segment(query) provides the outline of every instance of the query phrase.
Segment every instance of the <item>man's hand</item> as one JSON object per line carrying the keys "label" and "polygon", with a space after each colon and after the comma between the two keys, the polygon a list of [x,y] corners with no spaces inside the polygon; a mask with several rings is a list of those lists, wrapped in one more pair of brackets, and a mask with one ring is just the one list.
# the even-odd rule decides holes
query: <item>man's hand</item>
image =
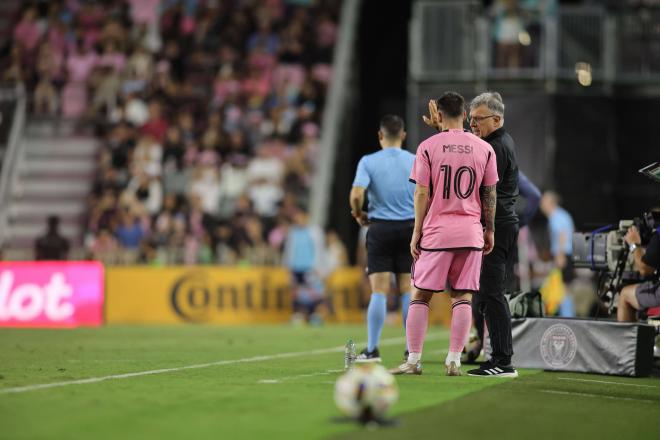
{"label": "man's hand", "polygon": [[359,212],[360,213],[351,212],[351,214],[359,225],[362,226],[367,226],[369,223],[368,216],[367,212],[363,211]]}
{"label": "man's hand", "polygon": [[429,102],[429,116],[423,115],[423,120],[428,126],[437,130],[441,131],[442,129],[439,118],[439,113],[437,107],[436,101],[432,99]]}
{"label": "man's hand", "polygon": [[419,231],[414,230],[412,236],[411,240],[410,247],[411,254],[414,260],[418,260],[420,253],[419,244],[421,237],[421,232]]}
{"label": "man's hand", "polygon": [[494,231],[490,230],[484,230],[484,242],[483,255],[487,255],[492,252],[492,251],[494,247]]}
{"label": "man's hand", "polygon": [[638,230],[635,226],[631,226],[628,230],[624,238],[627,244],[631,245],[634,244],[639,246],[641,243],[641,238]]}

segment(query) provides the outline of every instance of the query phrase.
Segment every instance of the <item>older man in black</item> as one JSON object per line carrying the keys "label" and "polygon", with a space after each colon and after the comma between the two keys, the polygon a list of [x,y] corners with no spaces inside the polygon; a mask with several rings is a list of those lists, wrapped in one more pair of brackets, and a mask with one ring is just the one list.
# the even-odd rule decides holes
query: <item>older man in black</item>
{"label": "older man in black", "polygon": [[518,169],[514,141],[504,128],[504,105],[500,94],[495,92],[485,92],[474,98],[470,104],[470,126],[473,133],[490,143],[496,155],[499,180],[497,187],[497,202],[495,222],[495,246],[492,252],[483,259],[480,292],[473,297],[474,316],[477,321],[485,319],[490,336],[492,351],[491,359],[478,368],[467,372],[472,376],[482,376],[517,377],[517,371],[511,366],[511,358],[513,354],[510,311],[505,296],[506,261],[514,251],[517,244],[519,222],[515,210],[515,205],[518,194]]}

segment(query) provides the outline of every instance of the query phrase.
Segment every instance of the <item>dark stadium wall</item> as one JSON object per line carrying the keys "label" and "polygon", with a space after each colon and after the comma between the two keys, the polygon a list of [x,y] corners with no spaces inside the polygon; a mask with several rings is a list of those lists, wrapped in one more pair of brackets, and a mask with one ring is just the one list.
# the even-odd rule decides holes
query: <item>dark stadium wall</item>
{"label": "dark stadium wall", "polygon": [[552,184],[544,189],[554,189],[562,196],[564,207],[572,214],[577,228],[588,229],[603,223],[616,220],[617,210],[615,192],[616,187],[618,154],[616,146],[616,134],[614,102],[610,97],[556,96],[552,101],[552,111],[554,119],[555,146],[553,179]]}
{"label": "dark stadium wall", "polygon": [[653,182],[638,173],[639,169],[652,162],[660,161],[660,143],[652,128],[660,119],[660,97],[652,98],[634,98],[622,97],[615,100],[616,118],[614,122],[617,132],[616,140],[618,173],[614,192],[617,201],[618,215],[622,218],[631,218],[652,206],[660,206],[660,184]]}
{"label": "dark stadium wall", "polygon": [[629,219],[639,215],[651,207],[660,205],[660,186],[638,173],[639,169],[652,162],[660,160],[660,148],[654,140],[647,124],[660,118],[660,98],[635,98],[559,96],[555,98],[556,138],[555,169],[554,176],[555,186],[564,199],[564,205],[573,213],[577,228],[588,229],[599,224],[616,222],[620,219]]}
{"label": "dark stadium wall", "polygon": [[357,164],[362,156],[376,151],[380,148],[377,136],[379,121],[382,116],[389,113],[397,114],[405,117],[408,58],[408,25],[411,13],[411,1],[400,1],[383,3],[375,0],[363,0],[356,46],[355,68],[357,91],[352,108],[348,132],[343,133],[345,139],[338,147],[331,208],[329,211],[328,226],[338,231],[347,246],[353,263],[357,241],[358,227],[349,212],[348,197]]}

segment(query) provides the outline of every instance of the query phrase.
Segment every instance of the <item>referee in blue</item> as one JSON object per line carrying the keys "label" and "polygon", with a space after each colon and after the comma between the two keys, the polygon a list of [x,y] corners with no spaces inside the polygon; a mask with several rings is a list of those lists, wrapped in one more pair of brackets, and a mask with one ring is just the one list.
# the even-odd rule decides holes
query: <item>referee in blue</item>
{"label": "referee in blue", "polygon": [[[363,156],[359,162],[349,199],[352,215],[360,226],[369,225],[366,242],[367,248],[367,269],[372,293],[367,311],[368,346],[358,355],[357,362],[381,362],[378,346],[387,311],[387,297],[390,292],[392,274],[396,274],[401,299],[403,324],[405,328],[410,295],[410,274],[412,259],[409,246],[414,226],[414,211],[413,198],[415,185],[408,181],[415,156],[401,147],[406,135],[402,118],[395,115],[386,115],[381,119],[378,134],[381,151]],[[365,192],[368,200],[368,210],[364,213]]]}

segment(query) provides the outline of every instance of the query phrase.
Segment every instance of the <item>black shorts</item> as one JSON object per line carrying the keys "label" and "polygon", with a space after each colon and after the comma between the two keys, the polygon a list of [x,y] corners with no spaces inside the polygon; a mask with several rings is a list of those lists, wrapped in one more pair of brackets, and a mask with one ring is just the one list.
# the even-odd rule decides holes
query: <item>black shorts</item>
{"label": "black shorts", "polygon": [[645,309],[660,306],[660,281],[648,281],[642,283],[638,285],[635,292],[638,303],[641,309]]}
{"label": "black shorts", "polygon": [[368,274],[383,272],[402,273],[410,273],[412,264],[412,257],[410,253],[410,242],[414,226],[414,220],[395,221],[375,220],[370,220],[370,225],[368,230],[366,239],[367,253],[367,270]]}
{"label": "black shorts", "polygon": [[517,246],[518,230],[518,223],[496,226],[495,235],[495,245],[491,253],[483,257],[479,294],[487,296],[503,296],[506,289],[507,268],[510,264]]}

